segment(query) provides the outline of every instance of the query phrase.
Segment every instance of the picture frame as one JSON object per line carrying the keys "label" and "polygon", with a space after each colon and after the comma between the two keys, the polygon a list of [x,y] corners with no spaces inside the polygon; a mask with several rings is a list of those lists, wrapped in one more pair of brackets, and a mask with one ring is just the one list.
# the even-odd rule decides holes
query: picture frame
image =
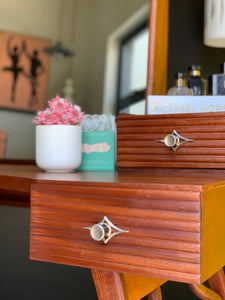
{"label": "picture frame", "polygon": [[36,112],[43,109],[46,105],[47,89],[49,65],[49,56],[41,50],[51,44],[49,40],[16,33],[0,31],[0,108],[10,109],[31,112]]}

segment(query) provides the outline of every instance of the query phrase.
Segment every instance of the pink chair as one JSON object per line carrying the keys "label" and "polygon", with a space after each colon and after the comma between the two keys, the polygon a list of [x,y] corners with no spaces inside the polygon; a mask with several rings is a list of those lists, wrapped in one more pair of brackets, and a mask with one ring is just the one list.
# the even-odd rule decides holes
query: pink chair
{"label": "pink chair", "polygon": [[7,139],[7,133],[4,131],[0,131],[0,158],[5,158],[6,143]]}

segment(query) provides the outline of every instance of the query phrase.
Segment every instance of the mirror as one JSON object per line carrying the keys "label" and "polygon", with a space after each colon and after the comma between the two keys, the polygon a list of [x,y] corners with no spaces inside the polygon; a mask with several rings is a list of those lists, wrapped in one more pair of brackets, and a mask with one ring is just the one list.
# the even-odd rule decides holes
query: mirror
{"label": "mirror", "polygon": [[[66,78],[70,77],[74,78],[74,87],[76,91],[74,98],[75,102],[83,107],[87,113],[102,113],[105,88],[109,90],[109,95],[113,95],[112,81],[109,79],[104,87],[107,70],[115,67],[114,63],[106,64],[107,58],[106,51],[108,38],[112,33],[116,34],[121,25],[125,31],[127,25],[126,21],[143,6],[149,4],[150,0],[107,0],[66,0],[65,19],[59,10],[61,0],[33,0],[31,6],[28,0],[23,1],[23,5],[15,0],[2,0],[0,11],[0,24],[1,30],[24,33],[33,36],[48,38],[54,43],[58,40],[58,24],[63,18],[61,42],[67,47],[72,47],[75,52],[75,58],[62,60],[51,59],[49,80],[48,99],[61,92]],[[165,16],[161,18],[161,26],[161,38],[156,41],[156,31],[152,33],[150,49],[150,56],[148,74],[148,83],[146,95],[162,93],[172,86],[175,72],[187,72],[187,66],[191,64],[201,64],[203,68],[203,76],[207,78],[211,74],[219,72],[219,64],[225,60],[225,49],[207,47],[203,45],[203,34],[204,0],[195,1],[183,0],[169,1],[169,36],[168,59],[168,73],[165,55],[160,51],[165,50],[166,28]],[[35,127],[32,123],[35,114],[26,113],[17,111],[0,109],[0,130],[5,130],[8,134],[6,153],[6,158],[34,158],[34,151]],[[156,5],[167,5],[168,1],[160,1],[152,0],[152,8]],[[109,112],[114,106],[113,97],[109,98]],[[168,8],[161,8],[162,15],[167,12]],[[151,24],[151,30],[155,27]],[[168,85],[165,86],[168,77]]]}
{"label": "mirror", "polygon": [[[51,58],[48,85],[48,91],[47,100],[53,97],[57,94],[63,94],[62,92],[66,78],[72,77],[74,81],[74,101],[84,109],[86,113],[102,113],[104,92],[106,52],[107,44],[109,37],[117,33],[119,29],[123,32],[128,32],[129,19],[144,6],[149,5],[149,0],[111,0],[107,1],[103,0],[48,0],[32,0],[32,6],[29,0],[25,0],[22,4],[15,0],[10,1],[4,0],[1,3],[0,14],[0,24],[1,30],[10,32],[21,33],[33,36],[47,38],[51,40],[52,44],[59,40],[67,47],[73,49],[76,55],[72,58],[59,60]],[[6,110],[0,109],[0,129],[7,132],[6,158],[21,159],[29,158],[30,159],[34,158],[35,126],[32,122],[35,114],[14,110]],[[65,4],[64,10],[60,10],[61,1]],[[137,21],[140,16],[136,16]]]}

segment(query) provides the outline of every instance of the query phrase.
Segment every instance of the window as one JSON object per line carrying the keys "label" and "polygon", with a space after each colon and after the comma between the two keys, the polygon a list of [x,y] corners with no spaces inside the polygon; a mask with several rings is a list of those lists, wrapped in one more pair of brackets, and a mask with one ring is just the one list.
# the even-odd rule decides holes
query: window
{"label": "window", "polygon": [[147,68],[148,46],[148,40],[149,32],[148,25],[147,21],[146,21],[134,31],[127,36],[121,41],[120,62],[119,78],[118,93],[118,97],[117,112],[120,113],[144,114],[145,112],[145,94],[146,84]]}

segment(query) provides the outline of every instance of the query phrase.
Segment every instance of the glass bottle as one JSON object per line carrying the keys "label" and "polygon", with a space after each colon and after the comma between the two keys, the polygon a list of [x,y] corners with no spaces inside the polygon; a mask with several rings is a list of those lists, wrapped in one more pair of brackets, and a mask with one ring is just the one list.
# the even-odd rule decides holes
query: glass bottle
{"label": "glass bottle", "polygon": [[210,76],[209,77],[209,95],[225,95],[225,62],[224,62],[220,65],[220,69],[221,73],[219,74],[214,74]]}
{"label": "glass bottle", "polygon": [[193,95],[207,95],[208,91],[208,86],[207,81],[203,76],[202,78],[201,73],[202,67],[199,65],[192,65],[188,67],[189,75],[189,76],[187,79],[187,85],[190,89],[191,90]]}
{"label": "glass bottle", "polygon": [[175,86],[169,89],[167,95],[192,95],[192,94],[191,90],[187,87],[186,77],[185,73],[182,73],[180,72],[175,74]]}

